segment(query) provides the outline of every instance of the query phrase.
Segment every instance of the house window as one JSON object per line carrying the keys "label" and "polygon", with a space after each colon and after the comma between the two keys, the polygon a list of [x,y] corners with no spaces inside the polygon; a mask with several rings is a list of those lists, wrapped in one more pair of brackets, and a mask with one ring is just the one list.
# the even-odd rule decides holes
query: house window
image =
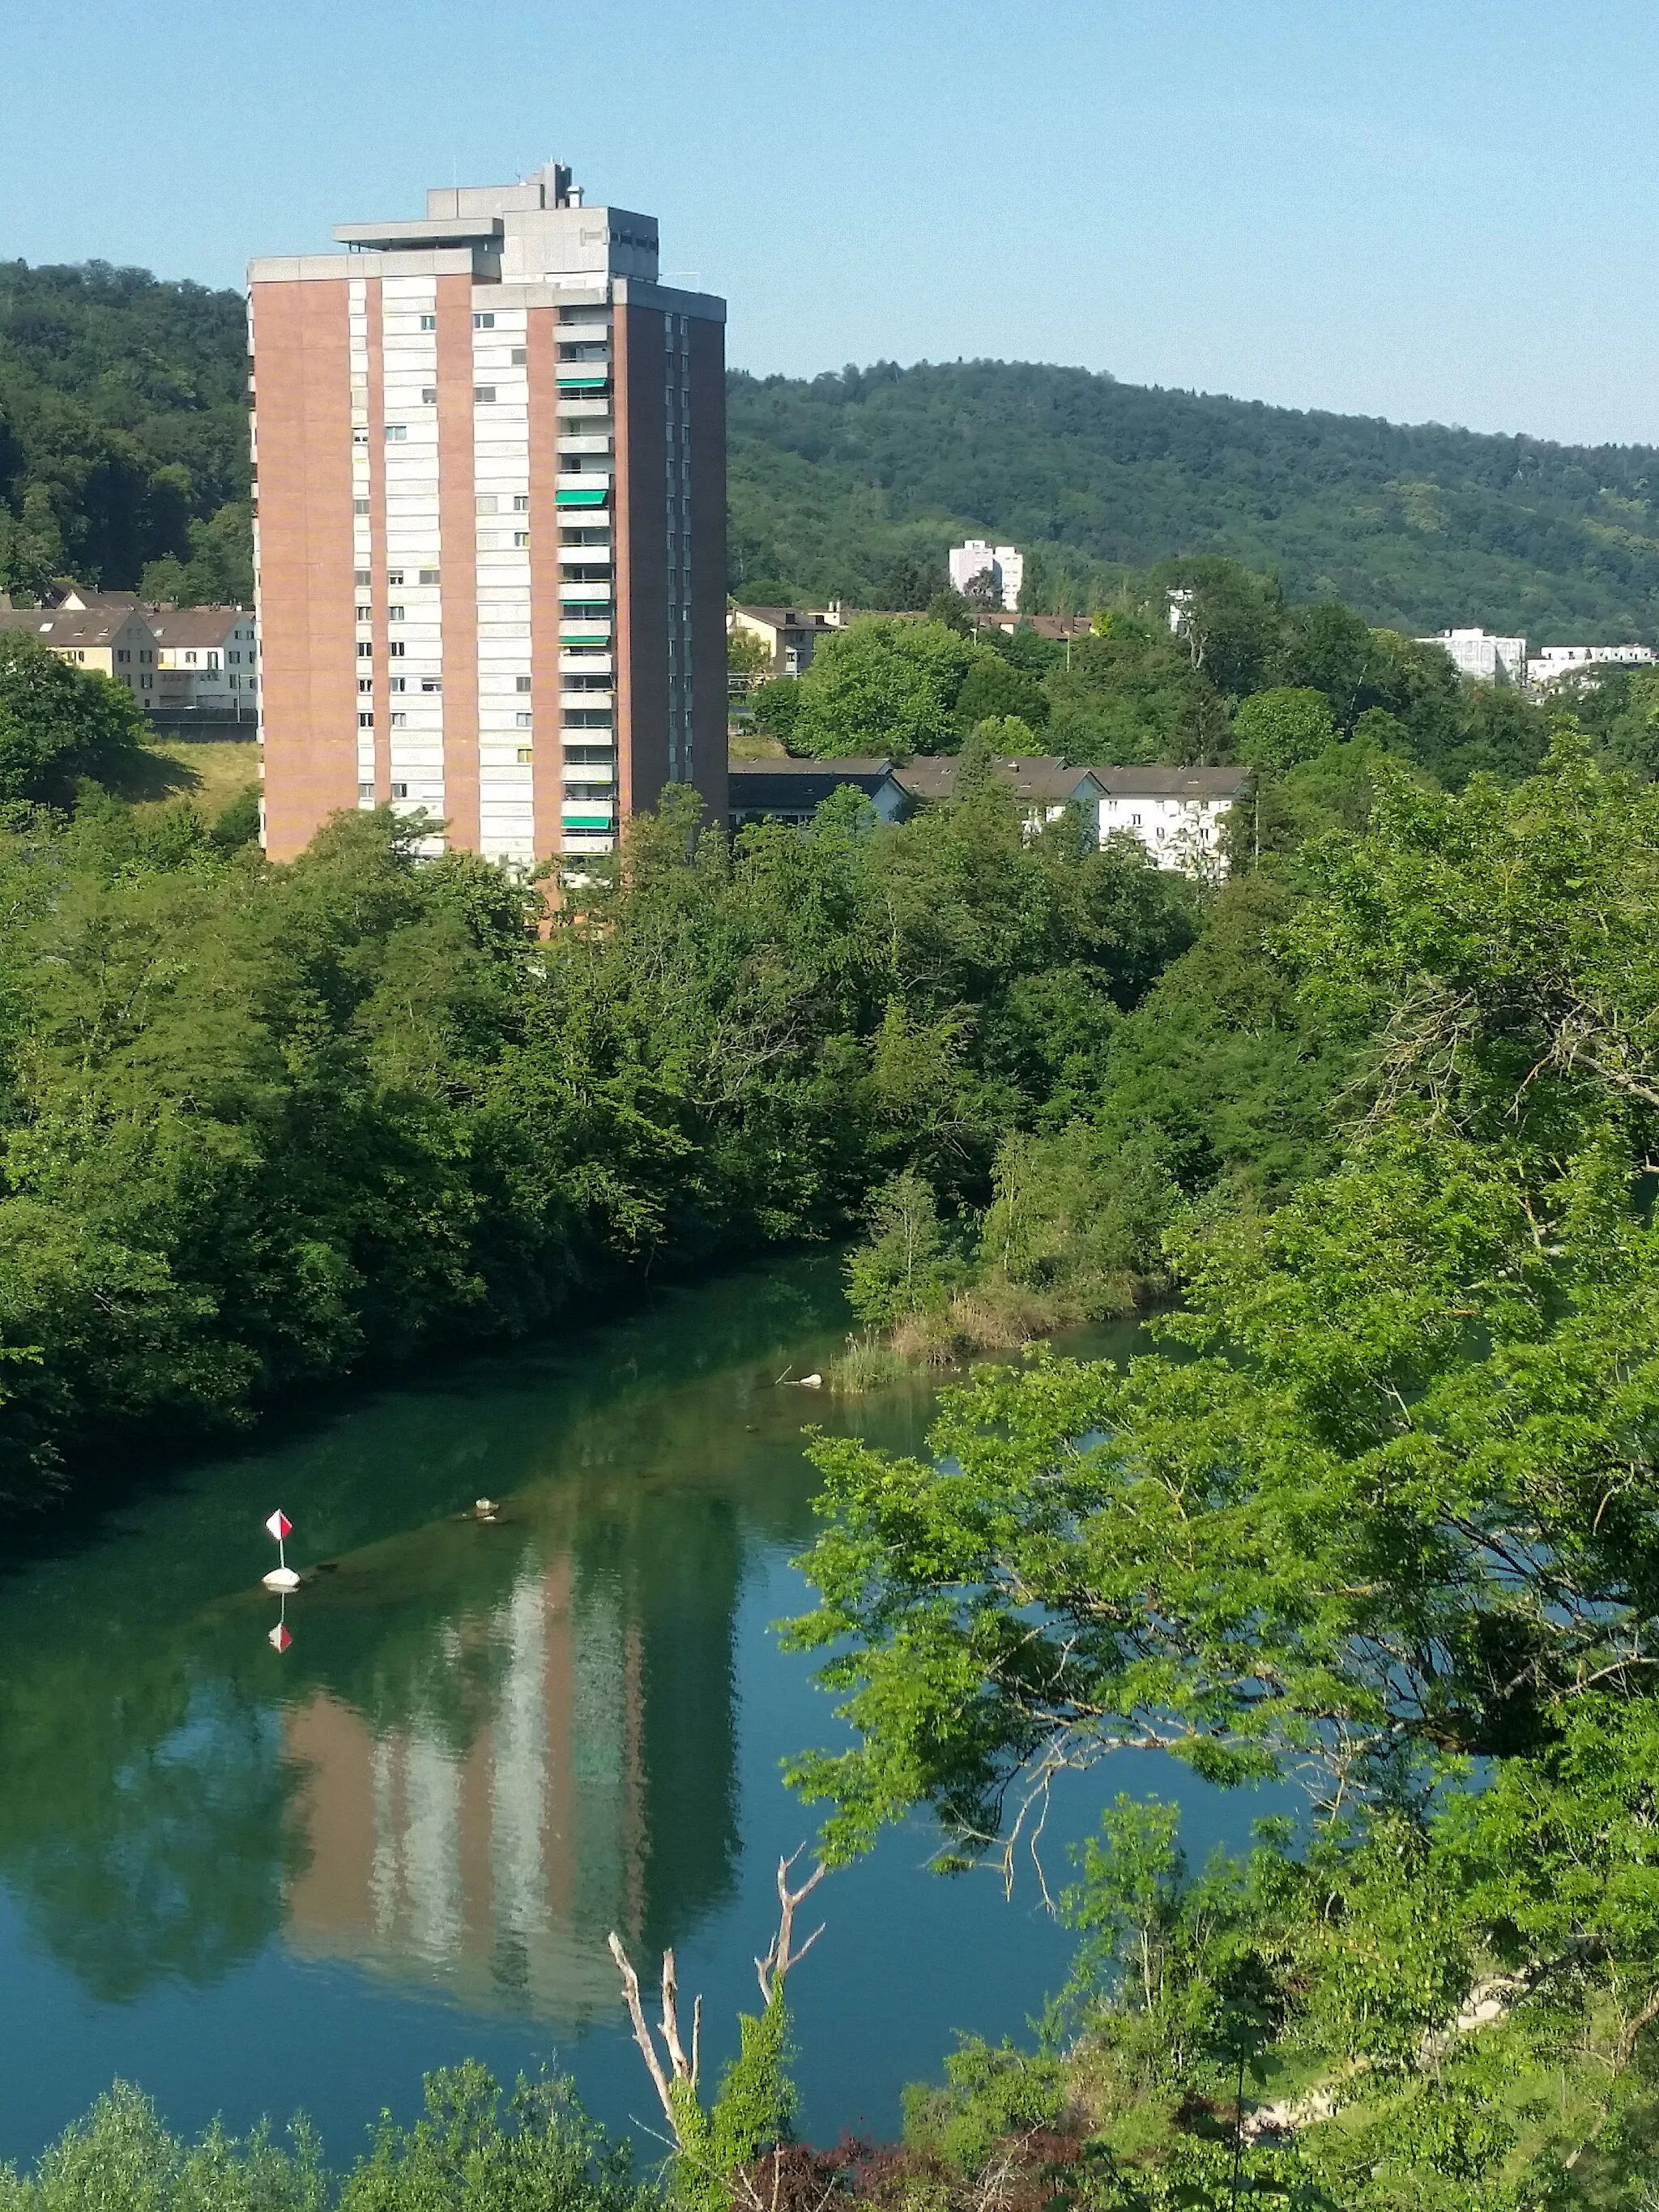
{"label": "house window", "polygon": [[356,647],[358,658],[366,658],[372,657],[374,651],[373,642],[369,641],[359,641]]}
{"label": "house window", "polygon": [[387,581],[390,587],[401,587],[404,582],[404,571],[400,568],[388,569]]}
{"label": "house window", "polygon": [[372,729],[374,726],[374,714],[372,711],[359,712],[357,720],[359,729]]}
{"label": "house window", "polygon": [[125,664],[130,662],[131,658],[131,649],[118,649],[116,655],[118,662]]}
{"label": "house window", "polygon": [[403,605],[395,604],[388,606],[387,612],[388,620],[393,622],[400,622],[404,619],[404,610]]}
{"label": "house window", "polygon": [[438,398],[437,387],[423,387],[421,394],[422,404],[435,406]]}
{"label": "house window", "polygon": [[366,568],[355,571],[355,584],[359,588],[366,589],[370,587],[372,581],[372,572]]}
{"label": "house window", "polygon": [[358,788],[360,799],[372,800],[374,797],[374,787],[372,782],[360,782]]}
{"label": "house window", "polygon": [[405,799],[409,797],[407,782],[395,782],[391,785],[391,795],[393,799]]}
{"label": "house window", "polygon": [[366,604],[357,604],[355,610],[356,622],[361,624],[371,623],[373,615],[372,605]]}
{"label": "house window", "polygon": [[418,582],[424,586],[436,586],[440,582],[440,570],[435,568],[421,569],[418,573]]}
{"label": "house window", "polygon": [[496,397],[496,388],[493,386],[475,385],[473,391],[475,404],[494,404]]}
{"label": "house window", "polygon": [[514,348],[511,349],[510,359],[511,364],[514,366],[527,366],[528,355],[526,348]]}
{"label": "house window", "polygon": [[406,426],[400,423],[387,423],[385,427],[385,437],[387,443],[404,441],[406,438]]}
{"label": "house window", "polygon": [[391,726],[395,729],[407,726],[408,717],[406,712],[393,712],[391,716]]}
{"label": "house window", "polygon": [[529,531],[518,531],[514,533],[513,543],[515,549],[520,550],[527,549],[532,542]]}
{"label": "house window", "polygon": [[530,746],[522,746],[517,749],[517,760],[520,764],[532,764],[533,761],[533,751]]}
{"label": "house window", "polygon": [[407,678],[402,676],[396,676],[389,679],[390,689],[394,692],[402,692],[407,690]]}
{"label": "house window", "polygon": [[474,313],[472,320],[474,329],[489,329],[494,327],[495,319],[494,313],[489,312]]}
{"label": "house window", "polygon": [[422,331],[435,331],[437,327],[437,319],[434,313],[422,313],[419,318],[419,327]]}
{"label": "house window", "polygon": [[368,516],[370,512],[370,503],[368,498],[355,498],[353,502],[354,514]]}
{"label": "house window", "polygon": [[531,506],[528,494],[514,495],[514,511],[517,513],[527,514]]}
{"label": "house window", "polygon": [[148,674],[143,674],[139,678],[140,687],[148,690],[153,688],[153,678]]}
{"label": "house window", "polygon": [[532,679],[528,676],[521,675],[515,678],[515,688],[521,694],[531,692]]}
{"label": "house window", "polygon": [[372,693],[374,687],[374,680],[372,677],[358,678],[357,688],[360,693]]}
{"label": "house window", "polygon": [[388,653],[391,657],[405,657],[405,647],[403,641],[394,641],[388,645]]}
{"label": "house window", "polygon": [[520,712],[515,716],[515,726],[520,728],[531,728],[533,725],[533,717],[529,712]]}
{"label": "house window", "polygon": [[[138,654],[138,658],[141,664],[145,664],[152,662],[155,655],[151,650],[140,648]],[[76,656],[80,658],[84,656]]]}

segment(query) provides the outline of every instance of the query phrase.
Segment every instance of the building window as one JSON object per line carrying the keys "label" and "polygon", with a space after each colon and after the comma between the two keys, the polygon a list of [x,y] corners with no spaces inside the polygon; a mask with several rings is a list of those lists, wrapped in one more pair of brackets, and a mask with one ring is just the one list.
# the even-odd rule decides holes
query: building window
{"label": "building window", "polygon": [[527,348],[512,348],[510,355],[511,366],[527,366],[528,356]]}
{"label": "building window", "polygon": [[372,800],[374,797],[374,787],[372,782],[360,782],[358,788],[360,799]]}
{"label": "building window", "polygon": [[515,726],[520,728],[531,728],[533,725],[533,717],[529,712],[520,712],[515,716]]}
{"label": "building window", "polygon": [[422,400],[424,404],[435,406],[438,397],[437,387],[423,387],[422,392]]}
{"label": "building window", "polygon": [[495,315],[491,312],[474,313],[472,321],[474,329],[489,329],[495,327]]}
{"label": "building window", "polygon": [[440,572],[437,568],[421,569],[418,573],[418,582],[424,586],[436,586],[440,581]]}
{"label": "building window", "polygon": [[[148,674],[143,674],[138,680],[141,688],[148,690],[153,687],[153,678]],[[84,657],[77,655],[77,659]]]}
{"label": "building window", "polygon": [[353,429],[352,439],[354,446],[368,447],[368,433],[366,427],[359,427]]}
{"label": "building window", "polygon": [[515,513],[528,514],[530,507],[530,499],[528,494],[514,495],[514,509]]}
{"label": "building window", "polygon": [[533,751],[530,746],[521,746],[517,749],[517,760],[520,764],[532,764],[533,761]]}
{"label": "building window", "polygon": [[370,503],[368,498],[354,498],[353,506],[355,514],[368,516],[370,512]]}
{"label": "building window", "polygon": [[424,694],[434,694],[441,693],[442,689],[441,678],[428,677],[421,678],[421,689]]}
{"label": "building window", "polygon": [[385,436],[386,443],[404,441],[406,438],[406,426],[400,423],[387,423],[385,427]]}
{"label": "building window", "polygon": [[437,319],[435,313],[423,313],[419,316],[419,327],[422,331],[435,331],[437,327]]}
{"label": "building window", "polygon": [[356,618],[358,623],[369,623],[372,620],[373,611],[371,605],[359,603],[355,609]]}
{"label": "building window", "polygon": [[391,726],[394,728],[402,728],[407,726],[408,718],[406,713],[394,711],[391,715]]}
{"label": "building window", "polygon": [[358,691],[362,694],[373,693],[374,686],[374,680],[372,677],[359,678],[357,684]]}
{"label": "building window", "polygon": [[526,694],[531,691],[532,685],[532,677],[520,674],[515,679],[515,689],[521,694]]}
{"label": "building window", "polygon": [[388,652],[391,657],[405,657],[405,647],[403,641],[394,641],[388,645]]}
{"label": "building window", "polygon": [[372,729],[374,726],[374,714],[372,711],[359,712],[357,720],[359,729]]}
{"label": "building window", "polygon": [[408,787],[406,782],[395,782],[391,785],[391,795],[393,799],[406,799],[408,796]]}
{"label": "building window", "polygon": [[[140,664],[147,664],[152,662],[155,655],[151,650],[140,648],[138,652],[138,658]],[[83,659],[84,655],[77,655],[77,659]]]}
{"label": "building window", "polygon": [[473,391],[475,404],[494,404],[496,397],[496,388],[493,386],[475,385]]}
{"label": "building window", "polygon": [[532,542],[529,531],[518,531],[514,533],[513,542],[514,548],[520,550],[527,549]]}
{"label": "building window", "polygon": [[475,512],[481,515],[494,515],[497,511],[497,500],[495,495],[478,495],[475,501]]}
{"label": "building window", "polygon": [[396,676],[389,679],[390,690],[394,692],[402,692],[407,690],[407,678],[402,676]]}
{"label": "building window", "polygon": [[404,571],[400,568],[393,568],[387,571],[387,583],[390,587],[401,587],[404,580]]}
{"label": "building window", "polygon": [[131,649],[118,649],[116,655],[117,661],[124,664],[130,662],[131,658]]}
{"label": "building window", "polygon": [[355,579],[356,586],[360,588],[368,588],[372,582],[372,574],[370,570],[364,568],[355,571]]}
{"label": "building window", "polygon": [[358,658],[368,658],[373,656],[374,647],[372,641],[358,641],[356,647],[356,651]]}
{"label": "building window", "polygon": [[387,615],[389,621],[400,622],[404,619],[404,608],[400,605],[388,605]]}

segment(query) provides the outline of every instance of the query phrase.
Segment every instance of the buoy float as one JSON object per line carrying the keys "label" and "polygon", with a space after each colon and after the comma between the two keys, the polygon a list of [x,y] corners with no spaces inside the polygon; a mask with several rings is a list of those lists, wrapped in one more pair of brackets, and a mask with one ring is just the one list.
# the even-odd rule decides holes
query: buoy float
{"label": "buoy float", "polygon": [[496,1519],[499,1509],[497,1502],[486,1497],[475,1499],[474,1513],[478,1521],[493,1522]]}

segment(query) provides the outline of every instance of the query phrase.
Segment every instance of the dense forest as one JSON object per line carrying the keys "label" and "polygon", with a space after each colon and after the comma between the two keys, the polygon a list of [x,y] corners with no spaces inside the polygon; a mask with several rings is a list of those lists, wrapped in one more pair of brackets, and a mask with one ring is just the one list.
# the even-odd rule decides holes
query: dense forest
{"label": "dense forest", "polygon": [[1027,571],[1037,611],[1083,611],[1121,566],[1141,568],[1173,556],[1218,555],[1279,574],[1293,599],[1343,599],[1376,623],[1416,632],[1473,622],[1548,642],[1609,632],[1649,639],[1659,623],[1659,456],[1650,448],[1568,448],[1540,441],[1282,409],[1219,397],[1139,387],[1074,368],[978,362],[853,368],[808,380],[734,376],[730,401],[732,589],[751,601],[841,596],[860,605],[891,605],[893,571],[935,563],[964,532],[1019,544],[1037,556]]}
{"label": "dense forest", "polygon": [[[1085,610],[1135,570],[1177,556],[1222,556],[1279,575],[1291,599],[1342,599],[1376,623],[1419,632],[1466,621],[1524,633],[1540,641],[1659,635],[1659,457],[1651,448],[1568,448],[1538,440],[1385,422],[1120,384],[1109,375],[1032,364],[974,362],[850,369],[808,380],[731,376],[731,589],[743,599],[909,605],[916,577],[941,576],[945,547],[967,533],[1018,542],[1030,550],[1032,603],[1041,610]],[[53,575],[188,599],[246,598],[251,587],[245,428],[246,323],[240,295],[102,264],[37,268],[0,263],[0,588],[33,593]]]}
{"label": "dense forest", "polygon": [[246,311],[240,295],[103,264],[40,268],[0,262],[0,587],[33,596],[58,574],[88,584],[203,601],[252,599]]}

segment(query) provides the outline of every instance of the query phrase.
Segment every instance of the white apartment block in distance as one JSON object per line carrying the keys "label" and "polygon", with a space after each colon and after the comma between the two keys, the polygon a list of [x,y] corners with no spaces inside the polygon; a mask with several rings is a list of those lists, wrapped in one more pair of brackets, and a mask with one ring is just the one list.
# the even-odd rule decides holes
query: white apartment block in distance
{"label": "white apartment block in distance", "polygon": [[949,551],[948,562],[951,587],[966,595],[970,583],[988,573],[1000,596],[1000,606],[1012,612],[1018,610],[1024,578],[1024,556],[1013,546],[994,546],[984,541],[970,539]]}
{"label": "white apartment block in distance", "polygon": [[695,785],[714,821],[726,816],[724,302],[659,283],[655,218],[584,202],[568,170],[554,163],[518,184],[429,191],[423,218],[338,227],[339,252],[255,260],[249,270],[256,466],[256,545],[267,852],[288,859],[337,810],[386,805],[443,818],[446,841],[514,866],[608,850],[630,812],[653,808],[668,784]]}
{"label": "white apartment block in distance", "polygon": [[1490,634],[1480,628],[1452,629],[1415,641],[1440,646],[1449,656],[1461,674],[1480,681],[1523,683],[1527,678],[1526,639]]}
{"label": "white apartment block in distance", "polygon": [[1659,657],[1650,647],[1632,643],[1610,646],[1570,646],[1544,647],[1527,662],[1528,681],[1535,687],[1547,687],[1566,677],[1583,673],[1590,668],[1601,666],[1645,667],[1653,665]]}

